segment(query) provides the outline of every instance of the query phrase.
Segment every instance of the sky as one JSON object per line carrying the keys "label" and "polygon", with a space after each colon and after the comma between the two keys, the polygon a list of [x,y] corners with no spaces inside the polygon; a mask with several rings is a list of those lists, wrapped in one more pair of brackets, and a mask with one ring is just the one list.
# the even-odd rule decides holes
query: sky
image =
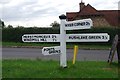
{"label": "sky", "polygon": [[[9,24],[14,26],[15,27],[19,25],[19,26],[30,27],[35,27],[33,26],[42,27],[50,27],[50,24],[54,22],[55,21],[60,22],[59,16],[62,14],[66,14],[66,12],[78,12],[79,10],[79,2],[80,4],[81,0],[0,0],[0,19],[5,22],[5,25],[9,25]],[[92,6],[98,10],[118,10],[118,3],[120,0],[82,0],[85,4],[86,6],[88,3]]]}

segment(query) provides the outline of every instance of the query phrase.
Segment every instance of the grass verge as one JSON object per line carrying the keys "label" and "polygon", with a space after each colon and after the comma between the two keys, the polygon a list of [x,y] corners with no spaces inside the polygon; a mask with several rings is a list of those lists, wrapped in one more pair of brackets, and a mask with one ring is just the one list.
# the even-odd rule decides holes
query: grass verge
{"label": "grass verge", "polygon": [[87,61],[77,61],[75,65],[74,64],[73,66],[71,61],[68,61],[68,68],[66,68],[64,69],[59,67],[59,63],[58,61],[54,61],[50,60],[51,61],[35,60],[22,60],[18,59],[20,60],[3,60],[2,68],[3,72],[2,74],[3,78],[118,78],[118,67],[117,63],[112,64],[110,65],[106,62]]}
{"label": "grass verge", "polygon": [[[51,43],[22,43],[16,42],[18,43],[14,42],[2,42],[2,46],[5,47],[34,47],[39,48],[53,46],[58,46],[61,44],[57,43],[53,43],[55,44]],[[85,44],[87,45],[81,44],[67,44],[67,48],[72,48],[75,46],[73,45],[78,45],[80,49],[109,49],[112,47],[109,45],[103,45],[89,44]]]}

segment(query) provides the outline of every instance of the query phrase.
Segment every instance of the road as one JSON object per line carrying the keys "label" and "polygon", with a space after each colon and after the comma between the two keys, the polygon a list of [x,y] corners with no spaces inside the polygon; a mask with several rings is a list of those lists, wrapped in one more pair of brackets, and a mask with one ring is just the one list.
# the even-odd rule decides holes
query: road
{"label": "road", "polygon": [[[41,49],[31,48],[2,48],[2,58],[5,59],[41,59],[45,60],[43,59],[47,60],[45,59],[50,60],[59,60],[60,55],[59,54],[53,55],[45,56],[40,52],[42,52]],[[108,50],[83,50],[79,49],[77,56],[77,59],[75,60],[82,61],[107,61],[109,54],[110,51]],[[73,54],[73,49],[67,49],[67,58],[68,60],[72,60]],[[114,61],[117,60],[117,55],[115,52]]]}

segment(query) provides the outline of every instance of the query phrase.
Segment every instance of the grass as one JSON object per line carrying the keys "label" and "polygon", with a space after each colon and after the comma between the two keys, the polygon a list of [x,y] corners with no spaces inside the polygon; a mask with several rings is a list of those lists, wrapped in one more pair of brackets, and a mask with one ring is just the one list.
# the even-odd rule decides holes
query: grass
{"label": "grass", "polygon": [[68,61],[68,68],[61,68],[59,67],[59,63],[58,61],[54,61],[50,60],[51,61],[34,60],[24,60],[26,59],[22,60],[18,59],[19,60],[3,60],[2,68],[3,72],[2,74],[3,78],[118,78],[118,68],[117,63],[112,64],[110,65],[106,62],[87,61],[77,61],[75,65],[74,64],[73,66],[71,61]]}
{"label": "grass", "polygon": [[2,43],[0,40],[0,45],[1,47]]}
{"label": "grass", "polygon": [[48,44],[44,43],[26,43],[14,42],[2,42],[2,46],[8,46],[6,47],[17,46],[48,46],[52,45],[53,46],[57,46],[59,44],[55,44],[47,43]]}
{"label": "grass", "polygon": [[[61,44],[57,43],[52,44],[54,43],[22,43],[16,42],[18,43],[14,42],[2,42],[2,46],[7,47],[14,47],[19,46],[17,47],[25,46],[38,47],[45,47],[54,46],[58,46]],[[67,44],[67,48],[72,48],[75,46],[73,45],[78,45],[80,49],[109,49],[112,47],[109,45],[103,45],[89,44],[85,44],[87,45],[81,44],[76,44],[72,43],[74,44]]]}

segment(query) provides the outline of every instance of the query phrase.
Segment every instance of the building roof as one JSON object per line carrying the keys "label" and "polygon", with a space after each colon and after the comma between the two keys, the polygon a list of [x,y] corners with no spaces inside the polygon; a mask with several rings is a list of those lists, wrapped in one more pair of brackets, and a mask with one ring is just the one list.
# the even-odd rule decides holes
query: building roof
{"label": "building roof", "polygon": [[[118,26],[118,17],[120,20],[120,14],[117,13],[120,13],[120,10],[97,10],[89,4],[88,4],[85,6],[80,10],[78,11],[80,12],[67,12],[66,14],[68,22],[69,21],[76,20],[76,18],[84,16],[103,16],[108,22],[111,26]],[[120,23],[120,22],[119,21],[119,23]]]}

